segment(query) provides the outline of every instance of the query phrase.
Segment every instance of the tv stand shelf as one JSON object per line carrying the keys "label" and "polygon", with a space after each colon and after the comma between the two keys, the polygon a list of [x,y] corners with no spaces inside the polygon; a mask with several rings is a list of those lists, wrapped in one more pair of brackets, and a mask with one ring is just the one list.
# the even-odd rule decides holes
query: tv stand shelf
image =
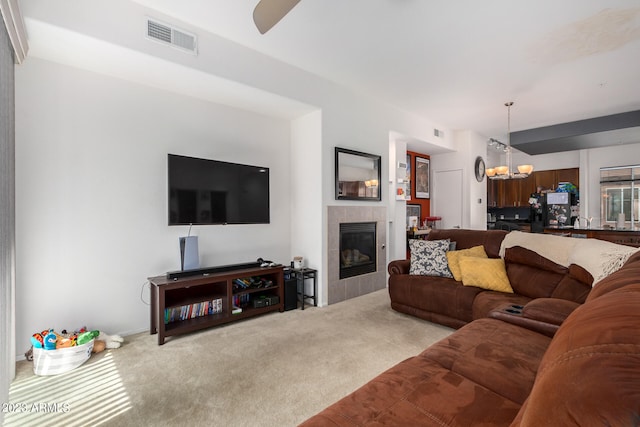
{"label": "tv stand shelf", "polygon": [[[151,277],[148,279],[151,285],[150,334],[158,334],[158,345],[164,344],[166,338],[199,330],[275,311],[284,312],[284,279],[283,266],[277,267],[264,267],[242,268],[216,273],[197,275],[171,279],[166,276]],[[253,279],[257,281],[261,279],[270,286],[253,286],[242,289],[234,285],[234,279]],[[252,301],[263,297],[278,297],[278,303],[257,308],[253,307]],[[243,298],[242,312],[232,314],[234,296]]]}

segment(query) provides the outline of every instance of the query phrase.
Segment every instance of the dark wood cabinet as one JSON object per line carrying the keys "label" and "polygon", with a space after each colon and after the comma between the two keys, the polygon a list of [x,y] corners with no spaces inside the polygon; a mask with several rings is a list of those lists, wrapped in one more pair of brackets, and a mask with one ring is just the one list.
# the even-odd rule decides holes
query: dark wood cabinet
{"label": "dark wood cabinet", "polygon": [[520,179],[516,180],[510,180],[504,181],[504,191],[503,206],[509,207],[513,207],[517,206],[517,204],[520,198]]}
{"label": "dark wood cabinet", "polygon": [[529,205],[528,201],[531,193],[535,191],[535,182],[533,176],[522,179],[510,180],[505,183],[505,207],[528,207]]}
{"label": "dark wood cabinet", "polygon": [[547,190],[555,190],[557,183],[557,172],[554,170],[548,170],[546,171],[537,171],[533,173],[536,188],[540,187],[542,191]]}
{"label": "dark wood cabinet", "polygon": [[557,170],[557,180],[556,184],[563,182],[570,182],[579,188],[579,168],[570,168],[568,169],[561,169]]}
{"label": "dark wood cabinet", "polygon": [[535,187],[541,186],[543,190],[555,190],[560,182],[570,182],[579,188],[579,168],[569,168],[563,169],[534,172],[533,175],[535,178]]}
{"label": "dark wood cabinet", "polygon": [[534,180],[532,176],[524,179],[502,180],[488,180],[487,189],[488,194],[487,199],[489,207],[519,207],[528,206],[528,200],[531,193],[535,191]]}
{"label": "dark wood cabinet", "polygon": [[505,181],[501,180],[488,180],[487,187],[487,193],[488,191],[487,200],[487,205],[490,207],[499,207],[503,206],[504,202],[504,185]]}
{"label": "dark wood cabinet", "polygon": [[579,187],[579,168],[570,168],[568,169],[542,171],[534,171],[529,177],[522,179],[500,180],[493,180],[489,179],[487,185],[487,207],[527,207],[530,195],[536,191],[539,186],[543,190],[555,190],[560,182],[570,182]]}
{"label": "dark wood cabinet", "polygon": [[[151,286],[150,334],[158,334],[158,345],[164,344],[166,337],[178,335],[274,311],[284,311],[284,275],[283,266],[277,267],[247,268],[216,273],[204,274],[176,279],[170,279],[165,276],[148,278]],[[198,312],[194,311],[201,308],[204,302],[206,306],[213,301],[215,309],[207,311],[203,309]],[[241,305],[242,311],[234,313],[234,305]],[[183,311],[186,307],[187,315]],[[175,312],[175,318],[171,317]]]}
{"label": "dark wood cabinet", "polygon": [[528,177],[520,180],[518,180],[519,192],[519,197],[517,201],[517,205],[521,207],[524,206],[526,207],[529,206],[529,199],[532,193],[534,193],[536,189],[535,184],[535,180],[533,174]]}

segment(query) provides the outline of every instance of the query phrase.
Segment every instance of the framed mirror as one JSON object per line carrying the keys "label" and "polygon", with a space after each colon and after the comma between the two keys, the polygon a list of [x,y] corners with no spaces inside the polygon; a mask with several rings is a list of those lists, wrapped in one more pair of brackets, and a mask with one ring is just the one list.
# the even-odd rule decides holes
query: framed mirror
{"label": "framed mirror", "polygon": [[381,156],[356,151],[343,148],[335,147],[335,200],[381,200]]}

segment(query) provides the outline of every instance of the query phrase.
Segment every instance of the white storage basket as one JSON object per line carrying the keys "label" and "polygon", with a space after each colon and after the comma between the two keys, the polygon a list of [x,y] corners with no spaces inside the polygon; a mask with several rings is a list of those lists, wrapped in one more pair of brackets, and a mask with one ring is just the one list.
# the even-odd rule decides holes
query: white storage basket
{"label": "white storage basket", "polygon": [[88,360],[91,355],[94,344],[94,338],[89,342],[81,345],[53,350],[47,350],[40,348],[33,348],[33,367],[35,375],[54,375],[64,373],[72,370],[80,366]]}

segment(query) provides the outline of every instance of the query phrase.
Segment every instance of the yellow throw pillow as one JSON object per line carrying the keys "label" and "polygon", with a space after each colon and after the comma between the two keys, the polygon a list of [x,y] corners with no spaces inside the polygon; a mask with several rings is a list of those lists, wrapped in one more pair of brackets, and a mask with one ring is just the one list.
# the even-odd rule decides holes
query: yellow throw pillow
{"label": "yellow throw pillow", "polygon": [[506,271],[504,261],[500,258],[495,258],[461,257],[459,261],[462,277],[463,286],[472,286],[480,288],[508,293],[513,293]]}
{"label": "yellow throw pillow", "polygon": [[466,249],[446,252],[447,262],[448,260],[448,266],[453,276],[456,281],[462,281],[462,276],[459,265],[459,261],[461,257],[473,257],[488,258],[488,257],[483,246],[481,245]]}

